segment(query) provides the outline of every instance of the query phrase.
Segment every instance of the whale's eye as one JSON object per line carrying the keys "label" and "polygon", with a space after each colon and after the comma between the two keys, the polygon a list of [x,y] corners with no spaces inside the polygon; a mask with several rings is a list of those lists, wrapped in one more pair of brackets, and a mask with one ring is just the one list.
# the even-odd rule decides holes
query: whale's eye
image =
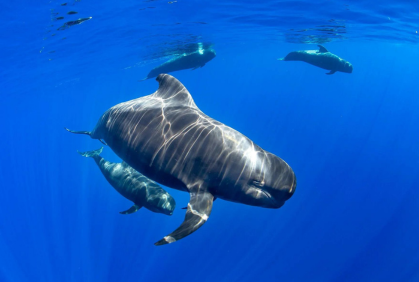
{"label": "whale's eye", "polygon": [[253,185],[254,185],[258,187],[263,187],[265,184],[264,180],[254,180],[252,181]]}

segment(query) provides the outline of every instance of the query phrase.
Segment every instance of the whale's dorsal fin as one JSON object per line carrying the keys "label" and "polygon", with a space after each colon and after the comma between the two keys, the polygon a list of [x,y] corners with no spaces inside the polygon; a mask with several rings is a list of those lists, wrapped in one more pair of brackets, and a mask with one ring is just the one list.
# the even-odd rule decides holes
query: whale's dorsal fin
{"label": "whale's dorsal fin", "polygon": [[318,45],[319,49],[318,53],[319,52],[320,53],[324,53],[329,52],[324,46],[320,45]]}
{"label": "whale's dorsal fin", "polygon": [[166,103],[172,106],[176,105],[181,106],[187,106],[197,108],[196,104],[194,102],[192,97],[186,88],[182,83],[172,76],[167,74],[159,74],[156,79],[159,83],[159,88],[156,92],[152,94],[152,97],[164,99]]}

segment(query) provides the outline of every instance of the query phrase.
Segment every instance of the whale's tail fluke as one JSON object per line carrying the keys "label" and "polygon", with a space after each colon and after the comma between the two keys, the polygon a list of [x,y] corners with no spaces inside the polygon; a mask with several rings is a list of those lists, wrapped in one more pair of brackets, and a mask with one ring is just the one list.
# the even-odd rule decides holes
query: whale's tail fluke
{"label": "whale's tail fluke", "polygon": [[91,132],[87,131],[74,131],[67,128],[65,128],[68,132],[76,134],[82,134],[91,136]]}
{"label": "whale's tail fluke", "polygon": [[93,157],[98,156],[102,153],[103,149],[103,147],[100,148],[100,149],[84,152],[77,151],[81,156],[88,157]]}
{"label": "whale's tail fluke", "polygon": [[[64,127],[68,132],[75,134],[82,134],[91,136],[91,132],[87,131],[74,131]],[[101,139],[98,140],[103,144],[107,146],[106,142],[105,142]]]}

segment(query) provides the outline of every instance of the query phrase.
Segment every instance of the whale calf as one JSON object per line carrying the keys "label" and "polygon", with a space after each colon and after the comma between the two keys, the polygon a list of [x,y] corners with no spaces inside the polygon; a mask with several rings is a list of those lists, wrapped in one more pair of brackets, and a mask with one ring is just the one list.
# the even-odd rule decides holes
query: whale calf
{"label": "whale calf", "polygon": [[78,152],[83,156],[88,157],[92,157],[111,186],[123,196],[134,203],[134,205],[126,211],[120,212],[122,214],[130,214],[136,212],[142,207],[144,207],[151,211],[168,215],[172,215],[176,204],[172,196],[163,189],[156,183],[135,170],[124,162],[120,163],[113,163],[106,160],[100,156],[103,148],[97,150],[86,152]]}
{"label": "whale calf", "polygon": [[166,62],[151,70],[147,76],[143,79],[139,81],[141,81],[156,77],[160,74],[165,73],[169,73],[181,70],[188,69],[194,69],[202,67],[211,60],[216,57],[216,52],[212,49],[200,49],[200,50],[187,54],[183,54],[172,59]]}
{"label": "whale calf", "polygon": [[104,140],[117,155],[136,170],[153,180],[166,186],[190,193],[190,197],[184,221],[177,229],[154,244],[161,245],[174,242],[189,235],[203,225],[209,218],[215,198],[243,204],[275,209],[280,207],[294,194],[296,187],[296,177],[290,166],[279,157],[262,149],[241,133],[204,114],[196,105],[186,87],[175,78],[166,74],[160,74],[156,79],[159,83],[159,89],[153,94],[116,105],[105,112],[92,132],[78,131],[73,133],[89,134],[91,138]]}
{"label": "whale calf", "polygon": [[307,50],[297,51],[291,52],[283,58],[279,59],[285,61],[302,61],[310,64],[331,71],[325,74],[331,75],[338,71],[346,73],[352,73],[353,69],[352,64],[336,55],[329,52],[326,48],[318,44],[319,50]]}

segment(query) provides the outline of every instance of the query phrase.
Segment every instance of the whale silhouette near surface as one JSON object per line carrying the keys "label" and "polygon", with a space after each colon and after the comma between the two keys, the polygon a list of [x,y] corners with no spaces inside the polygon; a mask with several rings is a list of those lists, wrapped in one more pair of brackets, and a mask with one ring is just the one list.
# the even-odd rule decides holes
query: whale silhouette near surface
{"label": "whale silhouette near surface", "polygon": [[307,50],[295,51],[291,52],[284,57],[278,60],[285,61],[302,61],[310,64],[331,71],[325,74],[331,75],[338,71],[346,73],[352,73],[353,69],[352,64],[345,60],[334,54],[329,52],[326,48],[319,44],[319,50]]}
{"label": "whale silhouette near surface", "polygon": [[156,77],[160,74],[165,73],[169,73],[181,70],[190,69],[194,70],[195,69],[203,67],[209,61],[216,57],[216,52],[212,49],[201,49],[194,52],[186,54],[185,53],[170,60],[152,69],[149,73],[144,79],[140,80],[141,81]]}

